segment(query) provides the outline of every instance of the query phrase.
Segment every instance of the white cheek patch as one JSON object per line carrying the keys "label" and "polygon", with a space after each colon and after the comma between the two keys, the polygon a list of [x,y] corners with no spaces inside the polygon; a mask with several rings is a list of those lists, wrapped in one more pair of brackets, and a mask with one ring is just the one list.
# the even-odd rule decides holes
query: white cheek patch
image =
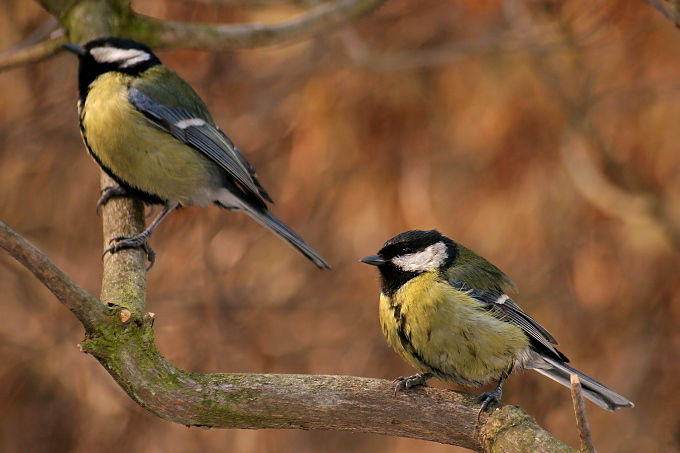
{"label": "white cheek patch", "polygon": [[139,56],[132,58],[126,61],[122,66],[123,67],[129,67],[150,59],[151,55],[145,52],[142,52]]}
{"label": "white cheek patch", "polygon": [[193,118],[191,119],[187,119],[176,122],[178,123],[173,124],[180,129],[185,129],[189,127],[199,127],[204,125],[205,121],[201,119],[197,118]]}
{"label": "white cheek patch", "polygon": [[97,47],[90,50],[90,53],[98,63],[120,63],[120,67],[129,67],[150,59],[152,55],[140,49],[123,49],[108,47]]}
{"label": "white cheek patch", "polygon": [[393,258],[391,262],[404,271],[415,272],[423,272],[437,268],[443,264],[448,257],[446,246],[443,242],[439,242],[429,246],[421,251]]}

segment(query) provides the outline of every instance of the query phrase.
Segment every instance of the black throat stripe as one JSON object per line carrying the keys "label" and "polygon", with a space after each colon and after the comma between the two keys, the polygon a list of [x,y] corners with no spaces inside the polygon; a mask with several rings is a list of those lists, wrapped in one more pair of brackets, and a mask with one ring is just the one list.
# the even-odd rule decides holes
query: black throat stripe
{"label": "black throat stripe", "polygon": [[440,376],[445,376],[445,373],[436,367],[428,363],[420,353],[416,350],[411,341],[411,336],[406,330],[407,321],[406,317],[401,311],[401,305],[390,303],[390,307],[397,325],[397,334],[401,344],[405,351],[415,358],[430,372]]}

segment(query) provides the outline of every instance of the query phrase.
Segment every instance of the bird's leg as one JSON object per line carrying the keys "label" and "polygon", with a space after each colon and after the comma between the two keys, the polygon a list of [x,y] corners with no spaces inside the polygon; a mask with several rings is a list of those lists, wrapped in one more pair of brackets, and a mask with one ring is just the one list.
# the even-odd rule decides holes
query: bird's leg
{"label": "bird's leg", "polygon": [[502,395],[502,389],[505,381],[512,371],[514,364],[512,364],[507,371],[502,374],[496,387],[493,391],[489,392],[484,392],[480,394],[476,399],[481,402],[481,406],[478,415],[478,422],[482,412],[486,410],[490,403],[494,401],[500,403]]}
{"label": "bird's leg", "polygon": [[505,373],[500,379],[496,387],[493,391],[489,392],[484,392],[480,394],[476,399],[481,402],[480,410],[478,415],[478,419],[482,412],[486,410],[490,403],[494,401],[500,403],[502,395],[502,388],[506,378]]}
{"label": "bird's leg", "polygon": [[[108,202],[110,198],[116,197],[131,196],[124,187],[119,185],[115,185],[113,186],[108,186],[101,190],[101,194],[99,199],[96,205],[96,213],[99,217],[101,212],[101,207]],[[150,212],[146,216],[147,218],[153,215],[156,208],[154,204],[151,204]]]}
{"label": "bird's leg", "polygon": [[399,377],[393,380],[394,383],[396,383],[395,390],[395,396],[401,390],[406,390],[416,386],[425,385],[427,380],[433,377],[433,373],[419,373],[414,375],[406,377]]}
{"label": "bird's leg", "polygon": [[108,186],[101,190],[101,194],[99,199],[96,205],[96,212],[97,216],[100,216],[101,207],[108,202],[111,198],[115,197],[119,197],[128,195],[127,191],[122,186],[118,185]]}
{"label": "bird's leg", "polygon": [[147,254],[150,265],[147,269],[147,271],[151,269],[155,263],[155,253],[148,244],[148,240],[155,229],[158,226],[165,216],[178,206],[177,202],[172,203],[168,202],[164,206],[162,211],[142,233],[136,236],[116,236],[109,241],[110,246],[104,252],[102,256],[105,256],[107,252],[113,254],[124,248],[142,247]]}

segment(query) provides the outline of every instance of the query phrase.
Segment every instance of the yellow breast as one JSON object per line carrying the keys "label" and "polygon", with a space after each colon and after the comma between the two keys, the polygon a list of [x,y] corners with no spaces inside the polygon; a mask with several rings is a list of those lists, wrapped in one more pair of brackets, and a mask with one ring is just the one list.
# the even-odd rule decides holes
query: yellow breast
{"label": "yellow breast", "polygon": [[391,298],[381,294],[380,303],[380,319],[383,332],[388,342],[404,359],[421,372],[430,372],[440,377],[464,385],[480,385],[498,378],[528,346],[528,338],[516,325],[497,319],[481,308],[480,304],[469,296],[456,290],[434,272],[427,272],[409,281]]}
{"label": "yellow breast", "polygon": [[217,178],[209,160],[196,151],[155,126],[131,105],[127,99],[127,83],[130,77],[123,74],[111,72],[99,76],[92,85],[85,102],[83,119],[84,137],[92,152],[101,163],[120,179],[129,185],[150,194],[156,195],[165,200],[177,201],[183,204],[205,204],[211,201],[206,192],[206,188],[214,185]]}

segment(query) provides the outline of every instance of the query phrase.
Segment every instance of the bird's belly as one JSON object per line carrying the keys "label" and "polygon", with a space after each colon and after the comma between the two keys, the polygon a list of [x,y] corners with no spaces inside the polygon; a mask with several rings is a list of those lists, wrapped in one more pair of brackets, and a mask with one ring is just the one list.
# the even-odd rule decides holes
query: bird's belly
{"label": "bird's belly", "polygon": [[478,386],[498,379],[528,348],[528,339],[518,327],[490,316],[465,299],[451,299],[452,295],[445,286],[413,280],[420,288],[408,288],[398,310],[393,307],[387,297],[381,295],[380,312],[381,325],[387,341],[404,359],[421,372],[430,372],[441,378],[466,386]]}
{"label": "bird's belly", "polygon": [[219,177],[209,159],[155,126],[127,102],[127,89],[123,86],[116,91],[106,90],[105,84],[112,82],[104,79],[93,86],[88,94],[83,119],[83,137],[90,151],[101,165],[107,168],[117,179],[134,188],[168,201],[176,201],[183,205],[194,204],[204,205],[212,202],[211,193],[216,187]]}

